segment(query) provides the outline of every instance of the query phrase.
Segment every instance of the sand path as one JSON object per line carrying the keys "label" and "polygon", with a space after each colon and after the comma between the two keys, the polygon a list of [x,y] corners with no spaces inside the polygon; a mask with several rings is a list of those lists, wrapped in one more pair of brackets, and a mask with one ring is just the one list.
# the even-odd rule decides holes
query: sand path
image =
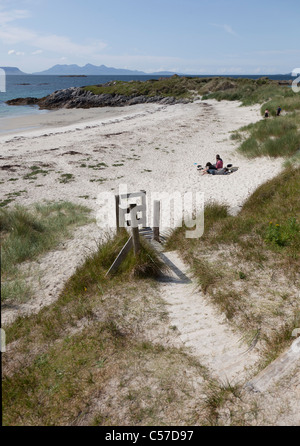
{"label": "sand path", "polygon": [[191,353],[199,358],[201,364],[207,367],[213,377],[226,384],[229,382],[233,384],[243,383],[247,375],[258,359],[257,353],[249,348],[229,326],[224,315],[220,314],[205,298],[202,292],[198,291],[199,287],[187,267],[175,252],[163,253],[164,261],[170,266],[170,272],[162,280],[161,295],[167,304],[171,325],[175,328],[178,334],[179,345],[187,347]]}

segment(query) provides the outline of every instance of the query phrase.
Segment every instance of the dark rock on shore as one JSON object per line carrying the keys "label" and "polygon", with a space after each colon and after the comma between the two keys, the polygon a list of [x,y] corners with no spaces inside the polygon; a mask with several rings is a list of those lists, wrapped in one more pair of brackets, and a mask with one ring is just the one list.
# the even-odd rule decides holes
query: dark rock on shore
{"label": "dark rock on shore", "polygon": [[279,83],[277,84],[285,86],[290,85],[292,85],[293,81],[291,80],[282,80],[277,82]]}
{"label": "dark rock on shore", "polygon": [[19,105],[17,106],[26,105],[37,105],[39,100],[36,98],[30,97],[26,97],[28,98],[18,98],[6,101],[7,104],[10,105]]}
{"label": "dark rock on shore", "polygon": [[156,103],[172,105],[179,103],[187,103],[191,101],[184,99],[177,99],[173,97],[153,96],[145,96],[141,95],[137,96],[127,96],[115,94],[104,94],[96,95],[90,91],[85,90],[77,87],[73,87],[66,89],[57,91],[46,97],[40,99],[34,98],[18,98],[7,101],[7,105],[38,105],[40,109],[49,109],[49,110],[61,108],[82,108],[105,107],[116,107],[146,103]]}

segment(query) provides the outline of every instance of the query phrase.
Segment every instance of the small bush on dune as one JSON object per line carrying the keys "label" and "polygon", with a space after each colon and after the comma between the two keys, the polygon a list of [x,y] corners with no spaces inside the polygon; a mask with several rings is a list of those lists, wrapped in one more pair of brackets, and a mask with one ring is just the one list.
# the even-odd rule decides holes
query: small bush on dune
{"label": "small bush on dune", "polygon": [[294,243],[297,238],[299,243],[300,239],[300,225],[295,217],[291,217],[281,224],[270,222],[268,228],[266,232],[266,236],[265,240],[270,243],[282,247],[290,245]]}

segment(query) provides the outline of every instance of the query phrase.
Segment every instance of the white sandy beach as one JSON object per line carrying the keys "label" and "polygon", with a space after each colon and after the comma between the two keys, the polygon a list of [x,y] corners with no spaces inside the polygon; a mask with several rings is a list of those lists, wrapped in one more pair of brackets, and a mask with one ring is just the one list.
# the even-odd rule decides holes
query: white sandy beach
{"label": "white sandy beach", "polygon": [[[259,106],[247,107],[239,107],[237,103],[206,101],[186,105],[164,106],[151,104],[111,109],[67,110],[65,109],[44,114],[15,118],[4,123],[7,133],[4,128],[0,136],[2,170],[5,165],[17,165],[1,172],[3,184],[1,198],[5,199],[6,194],[26,190],[16,201],[26,205],[42,199],[51,200],[63,199],[83,203],[79,196],[88,196],[84,203],[96,211],[97,207],[95,198],[99,192],[113,190],[117,192],[120,183],[127,184],[131,192],[143,189],[148,192],[199,191],[204,192],[206,201],[213,199],[228,204],[232,207],[239,206],[259,185],[278,174],[281,168],[282,160],[261,159],[247,160],[238,155],[235,151],[237,144],[230,139],[230,132],[238,129],[242,126],[260,119]],[[239,167],[239,171],[229,176],[201,176],[194,163],[204,164],[208,161],[215,162],[215,156],[218,152],[226,163],[231,163]],[[41,176],[31,183],[23,178],[33,164],[49,171],[45,177]],[[74,175],[74,181],[62,185],[58,180],[61,174],[69,173]],[[98,171],[81,165],[93,166],[104,162],[108,167]],[[12,126],[18,129],[26,127],[28,129],[11,132]],[[102,184],[90,180],[106,179]],[[7,181],[11,179],[18,179],[18,181]]]}
{"label": "white sandy beach", "polygon": [[[205,201],[214,200],[229,205],[233,212],[237,211],[250,194],[261,184],[278,174],[282,168],[282,159],[256,159],[249,161],[236,153],[237,142],[230,140],[231,132],[260,119],[259,106],[241,107],[236,102],[219,102],[211,100],[204,102],[199,101],[191,104],[167,106],[149,104],[129,107],[81,110],[59,110],[44,114],[15,118],[5,124],[8,132],[0,134],[1,196],[1,201],[11,197],[15,200],[9,205],[18,203],[27,206],[43,200],[65,200],[86,205],[93,210],[93,217],[98,212],[97,195],[102,192],[118,193],[120,184],[126,184],[130,193],[145,189],[147,194],[167,192],[203,192]],[[5,323],[12,320],[20,313],[35,311],[55,300],[64,283],[88,253],[96,247],[97,242],[103,234],[96,224],[77,229],[73,238],[29,266],[34,272],[37,267],[41,279],[35,285],[38,296],[34,301],[4,309],[1,320]],[[238,172],[225,176],[201,175],[194,163],[205,165],[207,161],[215,162],[215,154],[220,154],[226,164],[231,163],[239,167]],[[46,175],[38,174],[36,179],[24,179],[25,175],[32,172],[31,166],[36,166],[45,171]],[[69,183],[60,183],[63,174],[74,175]],[[26,130],[11,132],[12,125],[16,128],[26,127]],[[102,163],[106,166],[96,166]]]}

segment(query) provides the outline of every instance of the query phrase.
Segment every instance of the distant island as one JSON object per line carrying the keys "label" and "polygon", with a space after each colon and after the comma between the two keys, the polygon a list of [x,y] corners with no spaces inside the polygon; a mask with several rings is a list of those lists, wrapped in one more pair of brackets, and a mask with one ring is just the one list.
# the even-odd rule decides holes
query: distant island
{"label": "distant island", "polygon": [[136,70],[131,70],[120,68],[108,67],[104,65],[97,66],[92,64],[87,64],[81,67],[75,64],[67,65],[68,64],[62,65],[58,64],[46,70],[32,73],[25,73],[16,67],[0,67],[0,69],[3,69],[7,75],[50,75],[64,77],[76,77],[99,76],[171,76],[176,75],[180,76],[203,77],[221,77],[250,78],[256,79],[266,77],[273,79],[286,81],[292,79],[292,73],[282,74],[275,74],[271,75],[267,74],[262,75],[254,74],[243,75],[209,74],[193,75],[167,71],[161,71],[149,73]]}
{"label": "distant island", "polygon": [[58,64],[46,70],[38,72],[32,74],[39,75],[66,75],[70,76],[89,75],[131,75],[129,76],[136,75],[138,76],[143,75],[172,75],[177,73],[170,72],[146,73],[142,71],[124,69],[120,68],[108,67],[104,65],[97,66],[92,64],[87,64],[81,67],[75,64],[67,65],[68,64],[62,65]]}
{"label": "distant island", "polygon": [[36,75],[50,75],[80,77],[95,75],[118,75],[139,76],[148,75],[169,76],[181,73],[177,73],[166,71],[156,72],[152,73],[148,73],[141,71],[110,67],[103,65],[98,66],[90,64],[86,64],[85,66],[81,67],[75,64],[67,65],[68,64],[62,65],[58,64],[48,69],[40,72],[29,73],[25,73],[20,70],[16,67],[0,67],[5,71],[7,75],[25,75],[29,74]]}
{"label": "distant island", "polygon": [[8,75],[26,75],[27,73],[22,72],[19,68],[15,67],[0,67],[0,69],[4,70],[7,76]]}
{"label": "distant island", "polygon": [[61,75],[58,77],[64,77],[62,78],[68,77],[73,78],[75,77],[78,78],[76,77],[80,78],[84,78],[88,76],[86,75]]}
{"label": "distant island", "polygon": [[39,75],[69,75],[67,76],[74,75],[110,75],[127,75],[125,74],[131,75],[135,74],[136,75],[143,75],[147,73],[140,71],[134,71],[125,69],[121,69],[110,67],[103,65],[97,66],[90,64],[86,64],[85,66],[81,67],[75,64],[67,65],[62,65],[58,64],[48,69],[40,72],[36,72],[32,74]]}

